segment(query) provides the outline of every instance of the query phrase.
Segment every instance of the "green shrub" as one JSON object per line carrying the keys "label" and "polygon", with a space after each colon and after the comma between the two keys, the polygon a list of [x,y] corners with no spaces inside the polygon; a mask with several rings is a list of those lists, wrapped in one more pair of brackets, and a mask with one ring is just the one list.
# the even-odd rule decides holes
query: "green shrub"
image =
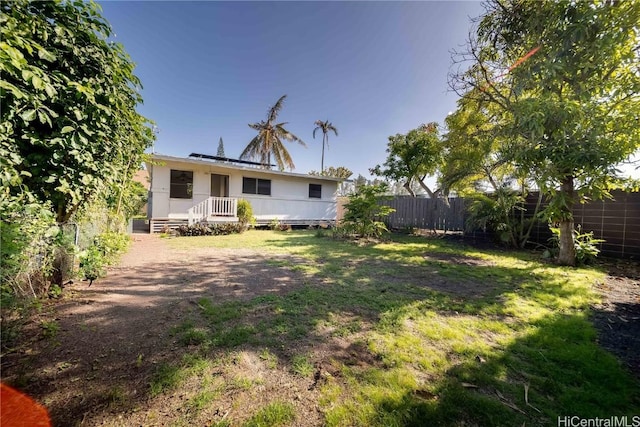
{"label": "green shrub", "polygon": [[523,218],[520,214],[523,210],[524,198],[521,194],[511,188],[499,188],[494,194],[475,194],[471,197],[472,201],[467,210],[468,215],[466,221],[465,228],[469,232],[481,230],[492,233],[497,242],[516,248],[524,246],[529,237],[526,233],[532,220]]}
{"label": "green shrub", "polygon": [[88,280],[94,280],[106,276],[106,266],[116,263],[120,255],[128,249],[130,242],[130,238],[127,234],[110,232],[100,234],[94,238],[93,244],[79,254],[80,262],[80,272],[83,277]]}
{"label": "green shrub", "polygon": [[[576,260],[578,265],[585,265],[590,263],[595,260],[600,251],[597,245],[606,241],[602,239],[597,239],[593,237],[593,232],[582,232],[581,226],[579,225],[573,230],[574,236],[574,246],[576,253]],[[558,256],[559,244],[560,228],[550,227],[550,229],[553,235],[549,240],[552,247],[548,255]]]}
{"label": "green shrub", "polygon": [[252,206],[251,206],[250,202],[244,199],[239,199],[237,206],[237,214],[239,222],[246,227],[255,225],[255,218],[253,214]]}
{"label": "green shrub", "polygon": [[93,281],[98,278],[105,276],[107,263],[104,255],[94,244],[86,250],[80,253],[80,273],[85,279]]}
{"label": "green shrub", "polygon": [[0,304],[5,308],[14,303],[18,299],[29,296],[36,297],[46,292],[47,288],[45,278],[50,272],[53,259],[53,244],[59,231],[49,205],[43,205],[37,202],[30,194],[26,193],[16,196],[6,194],[0,194]]}
{"label": "green shrub", "polygon": [[238,234],[244,232],[246,229],[246,225],[241,223],[225,223],[215,224],[197,223],[199,224],[187,225],[181,225],[175,230],[178,236],[212,236],[221,235]]}
{"label": "green shrub", "polygon": [[202,224],[199,223],[191,225],[181,225],[174,230],[180,236],[206,236],[212,234],[211,230],[207,224]]}
{"label": "green shrub", "polygon": [[380,237],[384,232],[388,232],[386,225],[381,220],[396,210],[392,208],[379,203],[383,198],[387,188],[385,184],[380,185],[362,186],[358,188],[357,192],[349,196],[349,201],[345,204],[346,212],[343,221],[335,230],[334,236],[346,237],[354,235],[362,237]]}
{"label": "green shrub", "polygon": [[94,241],[94,245],[103,255],[108,265],[114,263],[122,253],[126,252],[130,244],[131,240],[128,234],[111,232],[106,232],[95,237]]}

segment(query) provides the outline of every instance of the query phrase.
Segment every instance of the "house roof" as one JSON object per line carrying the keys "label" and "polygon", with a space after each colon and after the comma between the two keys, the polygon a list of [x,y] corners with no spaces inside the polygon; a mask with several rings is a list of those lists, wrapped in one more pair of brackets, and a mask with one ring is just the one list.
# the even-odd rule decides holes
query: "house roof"
{"label": "house roof", "polygon": [[171,156],[159,154],[151,154],[152,161],[173,162],[177,162],[198,165],[214,166],[218,168],[240,171],[255,172],[280,176],[302,178],[334,182],[341,182],[346,180],[339,178],[329,177],[278,171],[240,165],[218,160],[188,157],[189,158]]}
{"label": "house roof", "polygon": [[[227,163],[234,163],[238,164],[258,166],[262,166],[267,165],[262,163],[250,161],[219,156],[215,156],[203,154],[195,153],[190,153],[189,157],[206,159],[213,160],[221,161]],[[274,164],[269,164],[270,167],[277,166]]]}

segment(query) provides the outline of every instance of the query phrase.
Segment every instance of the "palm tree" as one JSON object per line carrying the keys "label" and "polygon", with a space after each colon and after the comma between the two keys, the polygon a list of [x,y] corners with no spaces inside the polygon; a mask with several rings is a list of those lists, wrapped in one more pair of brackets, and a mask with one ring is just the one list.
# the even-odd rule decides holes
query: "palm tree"
{"label": "palm tree", "polygon": [[294,164],[289,153],[282,143],[282,139],[292,142],[296,142],[306,147],[306,144],[299,138],[284,128],[288,122],[276,123],[277,116],[282,108],[283,102],[287,95],[283,95],[268,111],[267,120],[263,120],[258,123],[248,125],[253,129],[258,131],[258,135],[251,140],[240,156],[241,159],[259,159],[265,168],[271,168],[271,156],[272,154],[280,170],[284,170],[285,166],[291,170],[295,168]]}
{"label": "palm tree", "polygon": [[321,172],[325,171],[324,170],[324,158],[325,142],[328,149],[328,135],[329,131],[333,131],[337,137],[338,132],[334,125],[327,120],[325,121],[318,120],[313,123],[317,126],[316,127],[313,132],[313,136],[315,140],[316,130],[321,129],[323,133],[323,142],[322,153],[321,168]]}

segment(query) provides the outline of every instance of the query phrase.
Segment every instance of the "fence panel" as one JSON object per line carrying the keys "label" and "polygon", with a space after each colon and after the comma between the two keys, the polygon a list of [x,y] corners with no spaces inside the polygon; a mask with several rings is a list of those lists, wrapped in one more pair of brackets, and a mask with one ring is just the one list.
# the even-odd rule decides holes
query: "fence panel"
{"label": "fence panel", "polygon": [[[595,238],[606,240],[599,246],[604,256],[640,259],[640,192],[630,193],[619,191],[612,192],[613,200],[608,199],[575,205],[573,211],[575,224],[581,226],[583,232],[593,232]],[[546,223],[538,221],[532,232],[531,241],[545,244],[552,235]],[[529,218],[533,215],[538,194],[530,194],[527,198],[526,208]],[[543,201],[542,207],[546,206],[546,202]]]}
{"label": "fence panel", "polygon": [[[599,246],[603,255],[612,257],[640,259],[640,192],[630,193],[622,191],[612,191],[613,200],[602,200],[576,205],[573,212],[576,226],[580,225],[584,232],[593,232],[595,238],[606,240]],[[384,220],[389,228],[415,228],[452,231],[464,231],[467,200],[460,198],[449,198],[449,206],[441,199],[416,198],[408,196],[397,196],[380,202],[397,210]],[[530,241],[546,245],[552,235],[546,222],[538,220],[532,230]],[[525,202],[525,216],[529,218],[533,216],[538,197],[537,193],[530,193]],[[479,230],[468,235],[477,237],[485,234]],[[541,210],[547,203],[543,200]]]}
{"label": "fence panel", "polygon": [[381,201],[380,203],[394,208],[396,211],[389,215],[385,221],[388,227],[393,228],[416,228],[436,230],[457,231],[462,231],[464,228],[464,219],[465,209],[464,200],[460,198],[448,198],[449,205],[441,199],[416,198],[408,196],[397,196],[391,199]]}

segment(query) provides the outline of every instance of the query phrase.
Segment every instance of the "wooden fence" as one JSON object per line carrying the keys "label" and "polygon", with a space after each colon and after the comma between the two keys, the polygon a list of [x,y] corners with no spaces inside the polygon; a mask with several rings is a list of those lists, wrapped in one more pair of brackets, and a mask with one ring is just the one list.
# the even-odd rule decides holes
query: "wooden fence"
{"label": "wooden fence", "polygon": [[[640,259],[640,192],[628,193],[621,191],[612,192],[613,200],[605,200],[576,205],[573,212],[576,226],[580,225],[583,232],[593,232],[595,238],[606,240],[599,245],[602,255],[619,258]],[[398,196],[380,202],[397,210],[385,220],[388,227],[397,229],[406,228],[416,228],[452,231],[464,231],[467,200],[460,198],[450,198],[448,207],[442,199],[415,198],[408,196]],[[530,241],[546,245],[552,234],[546,222],[540,221],[535,224],[530,237]],[[527,198],[525,206],[527,217],[533,216],[538,195],[532,192]],[[464,234],[472,238],[489,239],[487,233],[478,231]],[[338,201],[338,219],[343,218],[345,198]]]}
{"label": "wooden fence", "polygon": [[[627,258],[640,259],[640,192],[630,193],[620,191],[612,192],[613,200],[595,201],[583,204],[575,204],[573,211],[575,225],[580,225],[583,232],[593,232],[595,238],[606,240],[599,247],[603,255],[619,258]],[[537,222],[530,237],[530,241],[545,244],[552,235],[547,224],[543,222]],[[533,215],[538,194],[529,194],[525,207],[529,216]]]}
{"label": "wooden fence", "polygon": [[395,209],[395,212],[389,215],[385,222],[389,228],[406,228],[408,227],[435,230],[460,231],[464,230],[465,204],[464,199],[458,198],[448,198],[448,205],[444,200],[440,199],[416,198],[408,196],[399,196],[380,202]]}
{"label": "wooden fence", "polygon": [[[619,191],[612,192],[613,200],[609,199],[576,205],[573,211],[576,226],[580,225],[582,232],[593,232],[594,237],[606,241],[598,245],[602,255],[619,258],[640,259],[640,192],[630,193]],[[401,196],[382,202],[396,209],[387,219],[387,226],[394,228],[403,228],[410,227],[454,231],[464,231],[467,200],[460,198],[450,198],[448,207],[443,200],[406,197]],[[547,223],[542,220],[535,224],[530,237],[530,241],[546,245],[552,234]],[[533,216],[538,195],[534,193],[528,196],[525,206],[527,216]],[[469,236],[477,238],[487,234],[480,232],[473,232]],[[542,207],[547,204],[543,202]]]}

